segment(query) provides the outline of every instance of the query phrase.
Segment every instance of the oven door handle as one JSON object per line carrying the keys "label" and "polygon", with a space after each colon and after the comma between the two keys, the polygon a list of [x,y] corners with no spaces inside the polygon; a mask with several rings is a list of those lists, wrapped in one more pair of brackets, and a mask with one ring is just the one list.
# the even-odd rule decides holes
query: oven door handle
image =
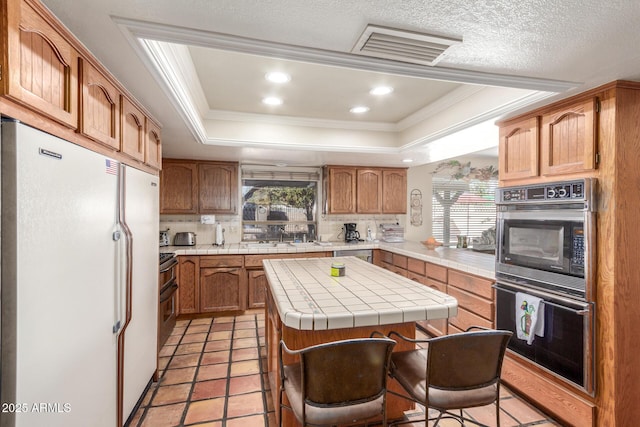
{"label": "oven door handle", "polygon": [[168,271],[176,265],[178,264],[178,260],[176,258],[172,258],[169,265],[163,268],[159,271],[159,273],[163,273]]}
{"label": "oven door handle", "polygon": [[[576,309],[572,308],[543,299],[542,304],[549,305],[572,312],[578,315],[587,315],[590,313],[590,309],[588,307],[588,302],[586,308],[580,309]],[[511,290],[497,285],[491,285],[494,289],[510,293],[515,295],[517,292]],[[509,285],[517,288],[524,293],[528,293],[537,296],[535,293],[525,288],[520,287],[515,285]],[[573,304],[577,304],[582,305],[582,303],[574,302],[570,302]]]}
{"label": "oven door handle", "polygon": [[162,303],[170,299],[178,288],[178,284],[174,282],[173,284],[162,291],[160,295],[160,299],[159,302]]}

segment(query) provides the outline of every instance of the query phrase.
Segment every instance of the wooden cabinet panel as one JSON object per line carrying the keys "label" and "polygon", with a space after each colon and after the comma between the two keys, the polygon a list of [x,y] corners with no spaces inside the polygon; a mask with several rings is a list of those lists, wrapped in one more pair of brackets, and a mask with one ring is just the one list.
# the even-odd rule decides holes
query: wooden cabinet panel
{"label": "wooden cabinet panel", "polygon": [[162,163],[162,150],[160,126],[151,119],[147,117],[146,122],[146,140],[145,144],[146,148],[145,159],[145,163],[156,169],[161,169]]}
{"label": "wooden cabinet panel", "polygon": [[542,146],[541,161],[541,175],[555,175],[587,171],[595,169],[596,139],[596,108],[597,98],[593,97],[577,103],[569,107],[563,108],[543,115],[541,141]]}
{"label": "wooden cabinet panel", "polygon": [[454,326],[463,331],[466,331],[469,327],[474,326],[479,326],[488,328],[492,328],[493,326],[492,322],[465,309],[461,307],[458,308],[458,313],[456,317],[449,318],[449,323]]}
{"label": "wooden cabinet panel", "polygon": [[393,255],[392,253],[392,262],[395,266],[405,270],[407,269],[408,259],[406,256],[400,255],[394,253]]}
{"label": "wooden cabinet panel", "polygon": [[198,195],[199,213],[228,214],[237,214],[238,187],[238,171],[237,164],[233,163],[226,163],[208,162],[198,164]]}
{"label": "wooden cabinet panel", "polygon": [[49,12],[37,2],[25,1],[6,1],[4,2],[7,28],[1,30],[6,36],[6,56],[7,62],[3,68],[3,83],[0,87],[5,95],[25,106],[45,115],[74,130],[78,124],[78,52],[54,25],[58,23],[53,21]]}
{"label": "wooden cabinet panel", "polygon": [[246,283],[244,269],[240,268],[200,268],[200,313],[211,312],[244,310],[246,307]]}
{"label": "wooden cabinet panel", "polygon": [[81,59],[80,78],[81,89],[80,94],[80,114],[79,129],[82,134],[115,150],[120,150],[120,101],[121,93],[114,84],[92,65],[88,61]]}
{"label": "wooden cabinet panel", "polygon": [[356,191],[357,195],[356,208],[357,213],[368,213],[373,214],[382,212],[382,174],[380,169],[357,169],[357,176]]}
{"label": "wooden cabinet panel", "polygon": [[347,214],[356,212],[356,172],[355,168],[341,167],[325,167],[326,183],[326,195],[327,213],[332,214]]}
{"label": "wooden cabinet panel", "polygon": [[120,134],[121,132],[120,148],[121,152],[136,160],[143,162],[145,158],[145,142],[146,138],[145,125],[145,116],[140,109],[135,106],[127,97],[121,95],[121,113]]}
{"label": "wooden cabinet panel", "polygon": [[442,266],[427,262],[425,262],[425,275],[438,281],[445,283],[447,282],[447,268]]}
{"label": "wooden cabinet panel", "polygon": [[383,186],[382,209],[382,213],[393,214],[405,214],[407,209],[407,174],[406,169],[383,169],[382,172]]}
{"label": "wooden cabinet panel", "polygon": [[257,308],[265,306],[265,302],[266,288],[268,284],[264,270],[260,269],[258,270],[249,270],[247,275],[248,279],[248,308]]}
{"label": "wooden cabinet panel", "polygon": [[493,321],[494,317],[494,304],[491,300],[487,300],[478,296],[459,289],[454,286],[448,286],[448,294],[452,296],[458,300],[458,305],[488,320]]}
{"label": "wooden cabinet panel", "polygon": [[231,267],[243,267],[243,255],[231,255],[227,256],[221,255],[213,255],[211,256],[201,256],[200,261],[200,267],[203,268]]}
{"label": "wooden cabinet panel", "polygon": [[[421,325],[433,336],[440,336],[448,334],[448,319],[438,319],[436,320],[430,320]],[[425,285],[444,293],[447,293],[447,285],[432,279],[427,278],[423,280]]]}
{"label": "wooden cabinet panel", "polygon": [[196,164],[191,162],[177,162],[165,160],[163,163],[163,168],[160,175],[160,214],[173,214],[198,213],[197,181],[198,177]]}
{"label": "wooden cabinet panel", "polygon": [[393,264],[393,253],[388,251],[381,250],[380,253],[380,257],[382,262],[390,264]]}
{"label": "wooden cabinet panel", "polygon": [[493,281],[464,273],[457,270],[449,270],[449,275],[448,284],[475,294],[492,301],[494,292],[492,287]]}
{"label": "wooden cabinet panel", "polygon": [[539,171],[538,167],[539,139],[539,118],[536,116],[529,118],[523,119],[500,128],[499,137],[499,169],[500,179],[504,180],[526,178],[538,176]]}
{"label": "wooden cabinet panel", "polygon": [[407,263],[407,268],[409,271],[417,274],[423,276],[425,275],[425,263],[424,261],[413,258],[408,258]]}
{"label": "wooden cabinet panel", "polygon": [[200,291],[199,280],[200,269],[199,262],[199,256],[179,256],[178,259],[179,262],[177,271],[178,293],[178,314],[191,314],[198,313],[200,309],[200,300],[199,295]]}

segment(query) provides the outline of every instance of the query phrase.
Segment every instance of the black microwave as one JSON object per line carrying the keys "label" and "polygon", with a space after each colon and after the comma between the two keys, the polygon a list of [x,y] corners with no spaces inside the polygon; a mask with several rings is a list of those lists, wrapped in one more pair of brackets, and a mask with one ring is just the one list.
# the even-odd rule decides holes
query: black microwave
{"label": "black microwave", "polygon": [[498,262],[504,265],[512,265],[578,277],[584,277],[585,271],[585,241],[584,224],[582,220],[557,219],[511,218],[502,218],[502,233],[499,243]]}

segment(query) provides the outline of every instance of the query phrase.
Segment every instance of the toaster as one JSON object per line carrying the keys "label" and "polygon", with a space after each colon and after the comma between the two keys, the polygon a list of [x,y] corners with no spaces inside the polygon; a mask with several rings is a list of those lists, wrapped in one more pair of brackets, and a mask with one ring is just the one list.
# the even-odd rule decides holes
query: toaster
{"label": "toaster", "polygon": [[192,246],[196,245],[196,234],[192,232],[179,232],[175,234],[174,241],[174,246]]}

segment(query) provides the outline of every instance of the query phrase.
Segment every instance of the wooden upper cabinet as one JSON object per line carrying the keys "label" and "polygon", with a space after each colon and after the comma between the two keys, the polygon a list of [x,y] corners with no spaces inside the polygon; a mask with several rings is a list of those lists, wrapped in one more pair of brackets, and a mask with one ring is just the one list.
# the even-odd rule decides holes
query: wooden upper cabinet
{"label": "wooden upper cabinet", "polygon": [[382,213],[395,214],[405,214],[407,210],[407,169],[383,169],[382,172],[383,186],[382,209]]}
{"label": "wooden upper cabinet", "polygon": [[79,128],[80,133],[96,141],[104,144],[116,150],[120,150],[120,135],[119,131],[120,121],[120,99],[121,93],[112,82],[86,60],[80,59],[81,66],[80,71],[80,102],[81,110]]}
{"label": "wooden upper cabinet", "polygon": [[160,176],[160,214],[179,214],[198,213],[198,187],[197,182],[198,178],[197,167],[196,163],[184,161],[174,161],[164,160],[162,170]]}
{"label": "wooden upper cabinet", "polygon": [[237,214],[238,187],[238,168],[236,163],[224,163],[208,162],[198,164],[199,208],[199,213],[228,214]]}
{"label": "wooden upper cabinet", "polygon": [[145,163],[156,169],[161,169],[162,163],[161,134],[159,125],[149,118],[146,118],[146,140],[145,144],[146,148],[145,159]]}
{"label": "wooden upper cabinet", "polygon": [[357,213],[369,213],[373,214],[382,212],[382,174],[380,169],[357,169],[357,181],[356,185],[357,191],[356,209]]}
{"label": "wooden upper cabinet", "polygon": [[120,145],[121,152],[141,162],[145,161],[145,142],[146,138],[145,127],[145,116],[140,109],[135,106],[127,97],[121,95],[121,147]]}
{"label": "wooden upper cabinet", "polygon": [[6,38],[6,63],[4,64],[1,85],[2,94],[68,127],[75,129],[78,124],[78,53],[73,46],[50,21],[51,15],[39,2],[23,1],[3,1],[3,16],[6,12],[7,29],[1,30]]}
{"label": "wooden upper cabinet", "polygon": [[328,175],[327,180],[327,202],[328,206],[327,213],[334,214],[348,214],[356,212],[356,169],[348,167],[329,167],[325,170]]}
{"label": "wooden upper cabinet", "polygon": [[587,171],[595,169],[596,165],[596,112],[597,98],[593,97],[578,102],[568,107],[552,111],[543,115],[541,127],[541,175],[556,175]]}
{"label": "wooden upper cabinet", "polygon": [[526,178],[538,176],[539,131],[539,118],[537,116],[523,119],[500,128],[499,137],[499,169],[500,179],[505,180]]}

